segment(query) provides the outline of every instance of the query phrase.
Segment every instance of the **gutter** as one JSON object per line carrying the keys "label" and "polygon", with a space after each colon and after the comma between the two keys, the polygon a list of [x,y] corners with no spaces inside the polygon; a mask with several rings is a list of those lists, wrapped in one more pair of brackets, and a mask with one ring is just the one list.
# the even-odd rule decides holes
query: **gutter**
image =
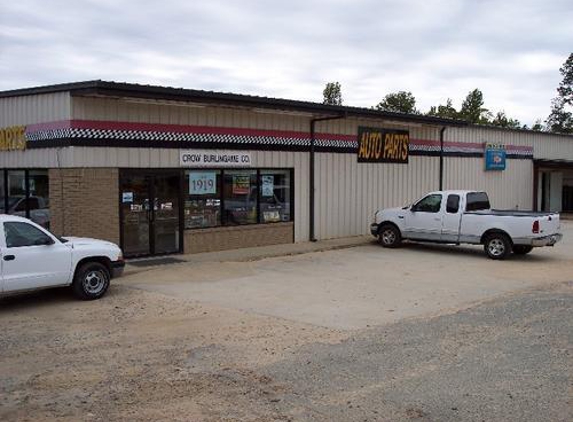
{"label": "gutter", "polygon": [[310,124],[310,144],[309,167],[309,241],[316,242],[317,240],[315,236],[315,131],[316,123],[323,121],[343,119],[347,117],[347,113],[346,112],[340,115],[316,118],[311,119]]}

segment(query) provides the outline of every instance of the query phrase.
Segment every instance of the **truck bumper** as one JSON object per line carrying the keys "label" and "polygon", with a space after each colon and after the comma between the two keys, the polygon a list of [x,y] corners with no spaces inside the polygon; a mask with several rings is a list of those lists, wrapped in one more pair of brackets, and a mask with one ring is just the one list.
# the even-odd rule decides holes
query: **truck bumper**
{"label": "truck bumper", "polygon": [[370,232],[372,235],[373,236],[377,238],[378,237],[378,233],[379,227],[377,223],[372,223],[370,227]]}
{"label": "truck bumper", "polygon": [[125,265],[125,261],[121,260],[119,261],[115,261],[111,263],[112,271],[112,278],[114,278],[121,277],[123,273]]}
{"label": "truck bumper", "polygon": [[531,243],[531,246],[537,247],[548,246],[552,246],[554,245],[561,240],[563,236],[561,233],[557,233],[552,235],[533,239]]}

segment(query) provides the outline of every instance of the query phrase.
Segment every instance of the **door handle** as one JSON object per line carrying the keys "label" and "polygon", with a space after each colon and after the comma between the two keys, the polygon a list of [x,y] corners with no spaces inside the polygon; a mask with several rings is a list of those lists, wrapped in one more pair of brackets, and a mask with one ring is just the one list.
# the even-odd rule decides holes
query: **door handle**
{"label": "door handle", "polygon": [[15,255],[6,255],[2,258],[6,261],[12,261],[16,259]]}
{"label": "door handle", "polygon": [[437,218],[434,218],[435,221],[441,221],[441,218],[435,217]]}

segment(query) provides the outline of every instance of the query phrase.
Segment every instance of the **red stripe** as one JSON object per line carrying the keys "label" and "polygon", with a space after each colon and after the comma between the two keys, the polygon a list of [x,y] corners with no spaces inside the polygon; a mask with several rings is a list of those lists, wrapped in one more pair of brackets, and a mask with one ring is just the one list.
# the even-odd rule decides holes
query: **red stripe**
{"label": "red stripe", "polygon": [[[241,136],[287,138],[298,139],[309,139],[309,132],[239,128],[183,125],[104,121],[83,120],[65,120],[60,121],[28,125],[25,132],[34,132],[44,130],[54,130],[71,128],[76,129],[85,129],[131,131],[184,133]],[[357,142],[357,135],[319,133],[315,135],[317,140],[333,140],[347,142]],[[444,147],[451,148],[478,149],[482,150],[485,143],[463,142],[444,142]],[[410,143],[417,146],[440,147],[439,140],[420,139],[410,138]],[[513,145],[506,145],[507,151],[515,151],[532,152],[534,147]]]}

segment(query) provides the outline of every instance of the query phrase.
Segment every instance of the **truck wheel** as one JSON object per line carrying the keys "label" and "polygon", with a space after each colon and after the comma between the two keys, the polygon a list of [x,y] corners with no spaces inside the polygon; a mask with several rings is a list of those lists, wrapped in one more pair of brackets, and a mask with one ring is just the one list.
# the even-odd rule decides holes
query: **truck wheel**
{"label": "truck wheel", "polygon": [[379,229],[378,236],[378,243],[384,247],[391,248],[395,248],[399,246],[401,242],[401,234],[398,228],[392,225],[388,224],[383,226]]}
{"label": "truck wheel", "polygon": [[102,264],[98,262],[88,262],[81,265],[76,272],[72,285],[72,290],[77,297],[82,300],[92,300],[101,298],[106,292],[110,283],[110,277],[109,270]]}
{"label": "truck wheel", "polygon": [[514,254],[519,255],[525,255],[532,251],[533,249],[533,247],[532,246],[524,245],[515,245],[514,244],[513,249]]}
{"label": "truck wheel", "polygon": [[500,233],[493,233],[486,237],[484,245],[484,249],[489,258],[497,260],[502,260],[506,258],[512,249],[510,240],[506,234]]}

